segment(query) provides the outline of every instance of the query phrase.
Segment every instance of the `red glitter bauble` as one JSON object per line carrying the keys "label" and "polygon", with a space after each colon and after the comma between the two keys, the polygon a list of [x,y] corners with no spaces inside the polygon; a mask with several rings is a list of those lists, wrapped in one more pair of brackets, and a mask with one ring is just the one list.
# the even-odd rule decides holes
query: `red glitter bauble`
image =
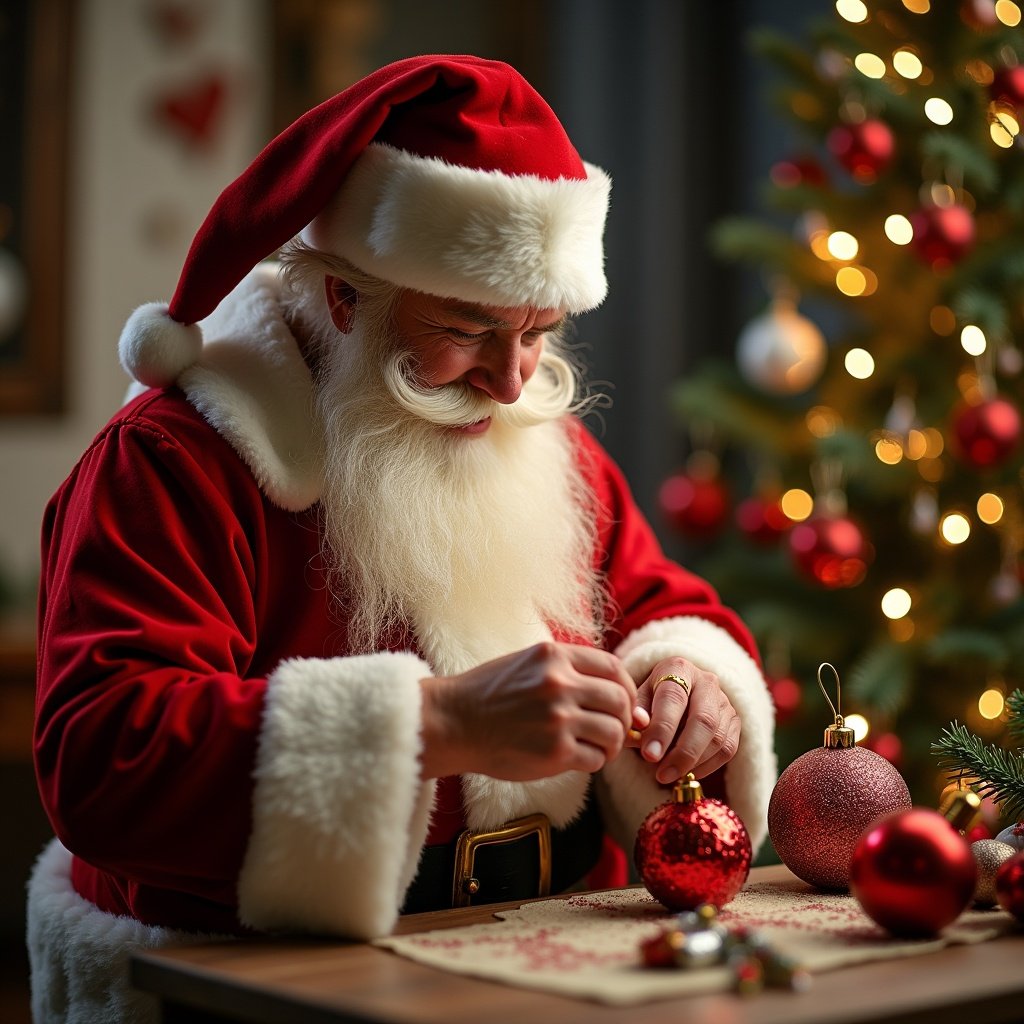
{"label": "red glitter bauble", "polygon": [[768,806],[768,830],[774,848],[785,865],[804,881],[823,889],[844,889],[848,887],[850,856],[865,828],[878,817],[891,811],[912,806],[909,791],[901,775],[889,761],[862,747],[831,748],[823,746],[809,751],[796,759],[783,771],[773,790]]}
{"label": "red glitter bauble", "polygon": [[735,515],[736,524],[740,530],[749,540],[758,545],[767,546],[774,544],[792,526],[792,522],[781,508],[778,498],[754,496],[746,499],[738,505]]}
{"label": "red glitter bauble", "polygon": [[873,181],[890,162],[893,156],[895,147],[893,132],[888,125],[878,119],[868,119],[859,123],[837,125],[828,135],[826,143],[829,150],[843,166],[858,180],[866,183]]}
{"label": "red glitter bauble", "polygon": [[973,899],[977,875],[976,861],[968,843],[941,814],[927,808],[914,808],[888,814],[870,826],[857,843],[850,861],[850,889],[868,916],[892,934],[915,937],[934,935],[957,918]]}
{"label": "red glitter bauble", "polygon": [[816,515],[803,522],[795,525],[789,534],[789,544],[795,563],[804,575],[829,589],[835,589],[855,586],[863,580],[873,553],[859,526],[849,518]]}
{"label": "red glitter bauble", "polygon": [[727,521],[729,510],[729,493],[720,476],[688,473],[679,473],[666,478],[659,491],[659,503],[662,513],[669,525],[684,535],[704,537],[717,533]]}
{"label": "red glitter bauble", "polygon": [[963,405],[955,412],[952,425],[954,450],[963,461],[976,468],[986,468],[1000,465],[1012,455],[1021,438],[1021,417],[1015,406],[1007,400],[998,397],[980,403]]}
{"label": "red glitter bauble", "polygon": [[748,876],[752,857],[752,847],[746,828],[733,810],[717,799],[704,797],[701,788],[690,775],[686,782],[677,782],[673,799],[658,806],[646,818],[638,831],[634,848],[634,862],[641,880],[653,897],[673,912],[692,910],[705,903],[720,908],[731,901],[741,889]]}
{"label": "red glitter bauble", "polygon": [[1019,65],[1012,67],[1002,68],[995,72],[993,80],[989,88],[989,93],[992,99],[998,102],[1007,102],[1016,107],[1024,104],[1024,65]]}
{"label": "red glitter bauble", "polygon": [[1017,852],[1002,863],[996,873],[995,884],[997,900],[1000,906],[1019,921],[1024,922],[1024,852]]}
{"label": "red glitter bauble", "polygon": [[973,247],[975,239],[975,223],[972,213],[962,205],[953,204],[948,206],[927,205],[912,213],[909,219],[913,229],[912,248],[922,260],[936,267],[949,266],[963,258]]}

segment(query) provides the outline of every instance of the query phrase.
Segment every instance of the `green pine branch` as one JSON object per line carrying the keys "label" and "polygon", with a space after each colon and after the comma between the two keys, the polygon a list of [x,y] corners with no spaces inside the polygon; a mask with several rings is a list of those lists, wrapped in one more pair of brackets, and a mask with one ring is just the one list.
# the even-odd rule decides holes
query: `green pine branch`
{"label": "green pine branch", "polygon": [[[954,721],[943,732],[938,742],[932,744],[932,753],[937,756],[941,770],[965,778],[981,796],[993,798],[999,805],[1004,816],[1016,820],[1024,819],[1024,756],[983,741],[968,730],[966,726]],[[1024,697],[1018,689],[1014,695],[1018,708]]]}
{"label": "green pine branch", "polygon": [[1017,688],[1006,698],[1005,707],[1008,717],[1007,729],[1012,741],[1024,747],[1024,692]]}

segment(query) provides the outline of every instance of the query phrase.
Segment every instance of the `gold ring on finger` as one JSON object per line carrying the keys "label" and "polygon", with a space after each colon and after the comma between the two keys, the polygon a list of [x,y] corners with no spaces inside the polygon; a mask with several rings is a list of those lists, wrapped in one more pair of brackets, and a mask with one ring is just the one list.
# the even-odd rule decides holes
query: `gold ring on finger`
{"label": "gold ring on finger", "polygon": [[667,674],[658,678],[654,684],[654,693],[663,681],[671,681],[679,685],[688,697],[691,687],[691,683],[682,676],[674,674]]}

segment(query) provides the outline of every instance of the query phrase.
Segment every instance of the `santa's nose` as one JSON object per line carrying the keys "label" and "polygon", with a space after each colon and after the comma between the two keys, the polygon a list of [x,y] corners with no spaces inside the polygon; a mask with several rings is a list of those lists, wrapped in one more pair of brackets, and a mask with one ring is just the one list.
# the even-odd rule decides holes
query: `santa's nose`
{"label": "santa's nose", "polygon": [[522,390],[522,356],[521,345],[518,339],[501,340],[493,337],[482,352],[478,365],[471,370],[467,378],[470,384],[483,391],[496,402],[503,404],[513,404],[519,397]]}

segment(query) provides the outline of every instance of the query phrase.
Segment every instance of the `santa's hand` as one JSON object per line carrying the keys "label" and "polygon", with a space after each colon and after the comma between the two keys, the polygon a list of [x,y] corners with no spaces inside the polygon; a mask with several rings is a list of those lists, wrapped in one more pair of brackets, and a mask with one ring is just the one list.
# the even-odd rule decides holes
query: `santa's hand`
{"label": "santa's hand", "polygon": [[577,645],[548,642],[494,660],[457,675],[422,680],[422,776],[428,778],[473,771],[502,779],[519,781],[549,777],[570,770],[594,772],[622,751],[637,697],[635,684],[616,656],[600,650]]}
{"label": "santa's hand", "polygon": [[[672,658],[658,663],[640,687],[638,693],[640,732],[635,734],[629,745],[638,747],[645,760],[659,764],[655,776],[660,783],[669,784],[691,771],[698,778],[706,777],[732,759],[738,749],[741,727],[739,716],[722,690],[717,675],[698,668],[686,659]],[[642,728],[643,713],[649,716],[649,724]]]}

